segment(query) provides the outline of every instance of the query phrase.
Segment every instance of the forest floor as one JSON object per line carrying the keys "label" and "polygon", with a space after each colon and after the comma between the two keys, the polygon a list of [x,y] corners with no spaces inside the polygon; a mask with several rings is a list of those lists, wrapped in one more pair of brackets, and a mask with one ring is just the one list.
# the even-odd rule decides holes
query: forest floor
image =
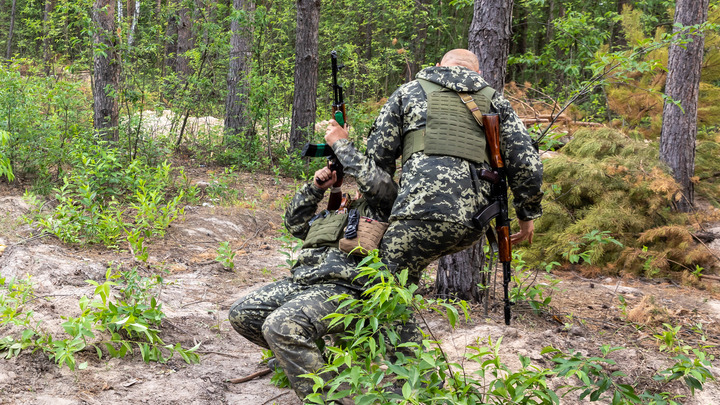
{"label": "forest floor", "polygon": [[[301,403],[290,389],[272,386],[269,375],[236,385],[226,381],[264,370],[261,350],[237,334],[227,322],[227,310],[237,298],[288,273],[279,240],[283,207],[294,191],[294,182],[269,176],[241,174],[237,182],[242,199],[234,206],[212,206],[212,202],[186,207],[184,220],[173,223],[164,238],[149,244],[149,264],[135,262],[127,251],[65,245],[53,237],[30,238],[34,231],[19,220],[29,209],[18,189],[0,189],[0,244],[8,247],[0,255],[0,276],[7,279],[32,277],[38,298],[28,304],[44,328],[61,337],[63,317],[79,315],[79,297],[92,295],[94,287],[85,280],[103,281],[110,263],[120,264],[126,270],[136,266],[143,275],[162,272],[166,284],[158,295],[167,318],[162,321],[161,336],[166,343],[179,343],[188,348],[200,342],[201,363],[188,364],[176,357],[165,364],[144,363],[137,354],[121,359],[99,358],[93,349],[78,353],[78,362],[88,362],[84,371],[58,367],[42,353],[23,352],[19,356],[0,360],[0,404],[229,404],[252,405]],[[524,304],[515,305],[512,326],[504,326],[501,309],[493,309],[486,317],[482,307],[473,308],[471,321],[451,330],[436,314],[422,314],[452,360],[461,361],[467,345],[502,338],[499,355],[512,369],[519,366],[518,353],[529,357],[535,364],[552,368],[552,362],[539,352],[548,345],[564,351],[576,350],[586,355],[597,355],[602,344],[626,348],[609,355],[630,380],[640,379],[642,386],[655,387],[648,377],[672,364],[669,354],[660,352],[654,334],[661,330],[660,322],[683,326],[680,336],[688,345],[700,344],[700,335],[690,327],[701,322],[710,345],[720,345],[720,285],[715,281],[704,281],[691,288],[666,280],[644,280],[609,277],[588,279],[570,269],[552,274],[558,281],[549,310],[537,316]],[[720,404],[720,386],[710,381],[692,398],[679,399],[682,404]],[[227,271],[214,260],[220,242],[229,241],[236,253],[234,271]],[[209,180],[207,169],[186,170],[195,180]],[[690,394],[679,382],[662,388],[683,395]],[[563,404],[578,404],[576,392],[561,400]],[[0,326],[0,337],[6,336],[11,330]],[[622,306],[618,296],[624,296],[627,306]],[[717,346],[707,350],[717,356]],[[713,374],[720,375],[720,369],[712,367]]]}

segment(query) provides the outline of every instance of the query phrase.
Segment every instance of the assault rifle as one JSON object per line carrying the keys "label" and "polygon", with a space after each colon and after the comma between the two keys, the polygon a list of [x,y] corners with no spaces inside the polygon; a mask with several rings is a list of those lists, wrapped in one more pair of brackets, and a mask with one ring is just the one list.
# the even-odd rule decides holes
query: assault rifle
{"label": "assault rifle", "polygon": [[482,170],[479,177],[490,182],[492,186],[491,204],[473,218],[476,225],[482,229],[488,224],[491,219],[495,217],[495,228],[497,236],[498,256],[503,268],[504,310],[504,318],[506,326],[510,324],[512,304],[509,297],[509,285],[511,277],[511,264],[512,256],[511,251],[509,210],[508,205],[506,171],[500,150],[499,135],[499,118],[497,114],[482,114],[482,121],[490,154],[489,158],[492,171]]}
{"label": "assault rifle", "polygon": [[[302,149],[301,156],[306,157],[326,157],[328,161],[328,168],[337,173],[337,180],[332,187],[327,206],[327,210],[333,211],[340,208],[342,200],[342,193],[341,188],[343,181],[343,167],[335,155],[331,147],[326,144],[312,144],[308,143]],[[333,90],[333,98],[332,109],[333,119],[343,127],[346,122],[346,115],[345,104],[343,98],[343,90],[342,86],[338,85],[337,76],[339,71],[345,65],[338,65],[337,54],[334,50],[331,53],[332,84]]]}

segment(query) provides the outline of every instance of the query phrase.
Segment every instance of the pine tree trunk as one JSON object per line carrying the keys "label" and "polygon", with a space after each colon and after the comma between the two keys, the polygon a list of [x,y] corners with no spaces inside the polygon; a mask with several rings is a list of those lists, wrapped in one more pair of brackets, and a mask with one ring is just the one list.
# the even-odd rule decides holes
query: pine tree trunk
{"label": "pine tree trunk", "polygon": [[[695,145],[697,133],[697,107],[704,41],[703,35],[698,34],[691,37],[692,42],[681,46],[676,44],[671,45],[669,50],[668,71],[665,92],[672,99],[680,103],[680,106],[668,101],[664,104],[662,128],[660,142],[660,157],[670,168],[675,179],[680,185],[682,194],[676,204],[676,208],[682,212],[690,212],[694,203],[694,186],[692,181],[695,165]],[[688,26],[705,23],[708,15],[708,0],[678,0],[676,4],[675,25]],[[678,33],[678,27],[673,31]]]}
{"label": "pine tree trunk", "polygon": [[470,27],[469,38],[469,50],[478,56],[482,77],[497,91],[502,92],[505,81],[505,76],[507,69],[507,60],[510,48],[513,0],[476,0],[473,19]]}
{"label": "pine tree trunk", "polygon": [[167,7],[167,11],[168,19],[164,41],[165,47],[164,63],[162,71],[162,75],[165,76],[166,68],[168,68],[173,72],[177,71],[177,45],[179,21],[177,10],[177,0],[168,0]]}
{"label": "pine tree trunk", "polygon": [[[490,85],[498,91],[502,91],[504,84],[506,65],[510,47],[513,0],[476,0],[473,20],[470,27],[469,38],[469,50],[478,56],[481,73]],[[478,243],[465,250],[441,259],[438,266],[438,272],[436,280],[436,291],[446,290],[450,293],[455,293],[459,295],[466,295],[478,300],[481,294],[477,285],[480,277],[481,268],[477,266],[483,256],[483,243]]]}
{"label": "pine tree trunk", "polygon": [[250,91],[249,78],[251,68],[252,24],[251,16],[254,10],[254,2],[245,0],[233,0],[233,6],[235,10],[244,10],[247,18],[241,21],[234,18],[231,22],[230,27],[232,34],[228,77],[227,81],[228,91],[226,102],[225,133],[224,141],[227,145],[229,140],[233,139],[233,135],[244,132],[248,138],[254,133],[249,113],[249,95]]}
{"label": "pine tree trunk", "polygon": [[[511,54],[522,55],[526,53],[527,49],[528,15],[528,9],[523,4],[518,4],[516,11],[516,17],[513,26],[517,27],[517,31],[513,37],[514,41],[511,41]],[[509,75],[509,79],[513,81],[521,80],[522,73],[524,68],[523,64],[514,64]]]}
{"label": "pine tree trunk", "polygon": [[119,81],[120,65],[117,53],[115,27],[115,3],[111,0],[95,0],[93,11],[93,20],[95,27],[94,39],[95,49],[102,49],[103,52],[95,52],[93,57],[94,61],[93,82],[94,118],[94,126],[100,137],[108,141],[118,142],[118,105],[116,97]]}
{"label": "pine tree trunk", "polygon": [[52,60],[51,41],[49,32],[50,18],[50,14],[54,9],[54,0],[46,0],[44,5],[43,22],[43,51],[44,71],[47,77],[50,75],[52,68]]}
{"label": "pine tree trunk", "polygon": [[184,54],[191,49],[193,45],[191,12],[184,4],[179,11],[179,21],[177,31],[176,65],[176,72],[184,78],[189,77],[192,73],[192,69],[190,65],[189,60]]}
{"label": "pine tree trunk", "polygon": [[483,301],[483,290],[477,287],[480,285],[488,285],[489,278],[486,273],[482,271],[485,263],[485,257],[483,251],[485,240],[484,238],[471,248],[453,255],[444,256],[439,259],[438,266],[435,289],[436,296],[440,298],[446,298],[459,299],[478,303]]}
{"label": "pine tree trunk", "polygon": [[314,133],[314,126],[316,114],[318,55],[318,37],[320,6],[320,0],[297,0],[297,7],[296,48],[294,88],[294,94],[291,129],[289,140],[291,149],[300,149]]}
{"label": "pine tree trunk", "polygon": [[17,0],[12,0],[9,29],[7,40],[6,59],[9,60],[12,55],[12,44],[14,27],[15,23],[16,11],[16,6]]}

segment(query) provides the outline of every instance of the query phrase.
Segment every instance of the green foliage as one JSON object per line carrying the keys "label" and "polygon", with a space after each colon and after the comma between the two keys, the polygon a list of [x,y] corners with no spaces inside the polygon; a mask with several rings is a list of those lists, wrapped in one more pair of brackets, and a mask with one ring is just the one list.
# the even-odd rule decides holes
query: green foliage
{"label": "green foliage", "polygon": [[[549,263],[542,262],[537,269],[529,267],[523,257],[525,253],[524,250],[512,249],[512,281],[514,284],[509,291],[511,302],[527,302],[536,314],[543,309],[549,308],[552,298],[552,294],[560,280],[554,278],[551,274],[552,269],[560,265],[560,263],[554,261]],[[542,274],[542,280],[538,283],[538,274]]]}
{"label": "green foliage", "polygon": [[291,235],[287,229],[284,227],[280,229],[281,236],[275,239],[280,242],[279,254],[280,253],[286,257],[284,267],[291,269],[297,261],[298,255],[302,247],[303,242],[302,240]]}
{"label": "green foliage", "polygon": [[[9,158],[4,156],[3,149],[0,149],[0,177],[5,176],[8,181],[14,181],[14,176],[12,170],[11,164]],[[0,130],[0,147],[6,146],[10,137],[6,131]]]}
{"label": "green foliage", "polygon": [[88,146],[72,153],[71,159],[75,168],[71,173],[63,177],[63,185],[54,189],[57,205],[49,212],[44,212],[41,204],[27,220],[67,243],[100,244],[109,247],[118,247],[123,238],[127,240],[134,255],[141,261],[147,260],[147,252],[143,244],[146,239],[153,237],[162,237],[170,224],[185,214],[182,205],[184,194],[182,190],[173,197],[167,197],[171,169],[167,162],[152,168],[139,159],[128,159],[113,148]]}
{"label": "green foliage", "polygon": [[217,250],[217,256],[215,259],[215,261],[222,264],[224,268],[230,270],[234,269],[234,258],[236,254],[232,249],[229,242],[225,241],[220,243],[220,245]]}
{"label": "green foliage", "polygon": [[57,178],[64,172],[68,157],[68,151],[65,145],[70,138],[85,138],[89,135],[88,121],[88,111],[80,106],[87,105],[87,99],[80,90],[80,83],[63,80],[55,80],[32,73],[24,76],[20,73],[22,68],[28,68],[20,60],[13,63],[0,66],[0,176],[9,173],[21,178],[28,178],[40,183]]}
{"label": "green foliage", "polygon": [[[351,396],[356,404],[396,403],[421,404],[560,404],[561,399],[576,395],[579,400],[617,404],[675,404],[670,393],[639,390],[639,381],[633,381],[620,370],[621,365],[609,356],[623,347],[602,346],[597,356],[589,356],[573,350],[567,354],[553,347],[545,347],[540,353],[556,365],[550,369],[532,363],[528,357],[519,355],[520,367],[509,368],[499,356],[502,339],[481,341],[467,347],[466,360],[475,363],[474,368],[451,362],[436,340],[425,339],[420,346],[402,341],[396,329],[407,322],[410,310],[419,313],[430,310],[443,314],[454,328],[463,312],[466,321],[469,316],[466,303],[424,299],[415,293],[417,286],[404,287],[408,273],[390,274],[374,252],[361,263],[361,276],[368,279],[368,289],[359,300],[343,294],[332,298],[340,300],[339,312],[328,316],[332,325],[344,325],[346,331],[335,339],[338,345],[325,347],[329,361],[324,368],[305,377],[313,379],[316,392],[305,401],[318,403]],[[702,348],[697,348],[690,357],[676,357],[674,365],[658,373],[654,380],[664,383],[683,377],[692,394],[714,377],[710,371],[712,356],[708,356]]]}
{"label": "green foliage", "polygon": [[[92,298],[83,296],[79,301],[80,313],[79,317],[63,316],[62,328],[69,337],[57,340],[43,329],[42,322],[35,320],[33,311],[25,307],[36,298],[30,277],[23,281],[0,279],[0,325],[13,325],[22,332],[0,338],[0,353],[9,358],[19,355],[23,350],[41,351],[60,366],[66,366],[72,370],[76,368],[84,369],[88,363],[77,364],[76,354],[87,347],[92,346],[100,359],[105,355],[123,358],[136,348],[144,361],[166,362],[177,354],[188,363],[197,363],[200,359],[195,352],[200,345],[185,350],[180,344],[167,344],[159,337],[161,320],[166,316],[153,291],[164,283],[161,276],[141,277],[135,268],[129,271],[114,271],[110,267],[106,273],[106,280],[101,284],[92,280],[86,281],[95,287]],[[118,289],[121,294],[116,294],[112,289]]]}
{"label": "green foliage", "polygon": [[570,263],[575,264],[584,263],[591,264],[596,260],[601,258],[604,250],[601,246],[611,242],[622,248],[623,244],[612,237],[609,231],[603,231],[594,230],[582,236],[580,242],[574,241],[570,241],[568,250],[562,253],[562,256],[567,259]]}

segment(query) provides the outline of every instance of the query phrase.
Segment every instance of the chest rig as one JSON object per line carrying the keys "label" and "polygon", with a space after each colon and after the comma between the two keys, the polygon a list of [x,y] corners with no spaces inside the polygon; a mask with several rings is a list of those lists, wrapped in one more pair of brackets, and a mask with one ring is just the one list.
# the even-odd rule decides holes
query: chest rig
{"label": "chest rig", "polygon": [[[326,246],[329,247],[338,247],[339,241],[343,236],[346,225],[347,227],[349,214],[347,209],[345,212],[331,211],[324,210],[313,217],[310,221],[310,228],[301,248],[314,248]],[[350,203],[349,210],[356,210],[360,216],[372,216],[370,208],[365,198],[362,197]]]}
{"label": "chest rig", "polygon": [[[488,153],[486,149],[486,141],[483,129],[479,128],[476,120],[457,92],[434,83],[423,79],[417,79],[425,92],[427,101],[427,108],[426,127],[408,132],[403,139],[402,163],[405,163],[413,153],[422,152],[428,155],[441,155],[458,157],[474,163],[488,162]],[[487,86],[478,91],[468,93],[475,102],[480,113],[485,114],[490,111],[491,100],[495,92],[491,87]]]}

